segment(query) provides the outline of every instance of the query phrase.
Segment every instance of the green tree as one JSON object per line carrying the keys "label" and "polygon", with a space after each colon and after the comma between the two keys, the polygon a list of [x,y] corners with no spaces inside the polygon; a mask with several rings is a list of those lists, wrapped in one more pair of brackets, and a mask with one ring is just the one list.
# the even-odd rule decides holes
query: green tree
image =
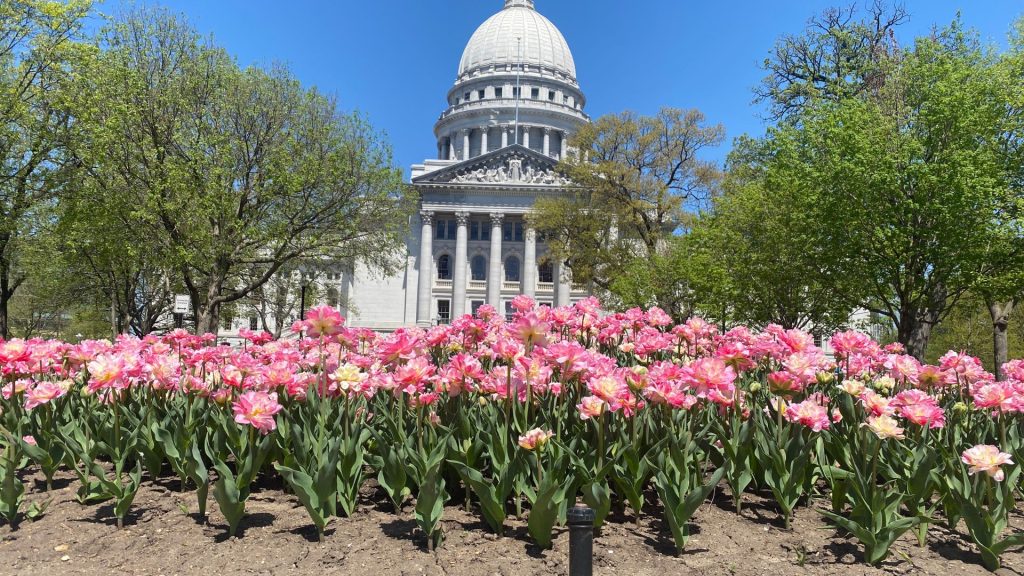
{"label": "green tree", "polygon": [[811,18],[802,34],[781,36],[763,65],[767,75],[755,90],[756,101],[769,103],[771,117],[776,120],[798,121],[802,112],[806,107],[822,100],[835,102],[848,98],[874,94],[885,85],[894,56],[900,51],[894,35],[895,30],[908,20],[909,15],[901,5],[890,7],[886,2],[876,0],[867,6],[866,15],[862,16],[856,4],[828,9]]}
{"label": "green tree", "polygon": [[165,11],[146,9],[127,13],[101,35],[101,54],[82,74],[76,111],[85,128],[78,151],[96,191],[107,198],[125,195],[134,207],[127,229],[145,246],[146,254],[170,263],[192,301],[198,332],[217,331],[221,308],[246,298],[292,261],[322,258],[358,260],[383,270],[398,265],[393,257],[407,227],[407,206],[399,171],[393,167],[389,148],[360,116],[340,114],[334,100],[312,89],[305,89],[284,67],[240,69],[222,50],[199,37],[188,25]]}
{"label": "green tree", "polygon": [[68,64],[82,48],[75,41],[91,3],[86,0],[62,2],[42,0],[15,0],[0,2],[0,337],[9,337],[8,305],[16,292],[29,276],[28,268],[20,261],[26,245],[31,242],[70,173],[64,146],[66,132],[70,121],[67,112],[54,103],[67,82]]}
{"label": "green tree", "polygon": [[810,329],[825,336],[847,322],[852,311],[850,301],[839,298],[832,279],[824,274],[821,264],[822,252],[814,231],[824,224],[816,219],[812,196],[806,187],[794,184],[806,178],[807,166],[790,160],[795,153],[792,140],[774,138],[770,135],[762,140],[738,139],[729,159],[720,197],[715,199],[713,208],[698,220],[689,238],[695,253],[704,254],[704,270],[714,269],[718,272],[692,281],[703,301],[721,301],[724,288],[728,286],[728,305],[710,305],[713,314],[715,308],[727,310],[730,321],[757,326],[773,323],[789,328]]}
{"label": "green tree", "polygon": [[[990,312],[984,297],[973,292],[965,295],[949,313],[946,321],[936,327],[929,342],[925,360],[934,364],[948,350],[962,351],[970,355],[978,357],[986,368],[994,373],[999,365],[995,359],[992,343],[992,325]],[[1013,358],[1024,357],[1024,307],[1015,307],[1009,316],[1005,331],[1008,357]]]}
{"label": "green tree", "polygon": [[[619,271],[624,268],[636,272],[664,258],[673,237],[685,231],[692,220],[691,211],[712,194],[719,172],[715,164],[699,159],[702,150],[721,144],[724,129],[719,125],[709,126],[700,111],[665,108],[651,118],[629,112],[606,116],[580,128],[569,143],[574,151],[559,167],[579,188],[575,194],[538,201],[531,219],[555,257],[568,262],[574,282],[591,285],[611,299],[610,305],[654,303],[671,313],[681,314],[686,308],[677,296],[686,292],[655,288],[662,281],[649,274],[631,276],[634,280],[643,282],[644,286],[620,279]],[[675,265],[666,265],[662,270],[671,270]],[[644,302],[649,295],[654,301]]]}
{"label": "green tree", "polygon": [[[1005,235],[993,241],[990,247],[989,269],[975,290],[983,297],[991,319],[993,351],[993,371],[999,381],[1003,379],[1002,366],[1009,358],[1009,324],[1019,302],[1024,296],[1024,233],[1019,226],[1003,227]],[[997,70],[1000,75],[998,85],[1003,90],[1002,97],[1006,104],[999,128],[998,149],[1000,156],[1000,167],[1005,174],[1005,182],[1017,202],[1008,206],[1006,211],[996,216],[1001,219],[1019,222],[1024,211],[1024,17],[1016,22],[1010,50],[1001,57]]]}
{"label": "green tree", "polygon": [[811,191],[815,208],[816,242],[821,247],[823,272],[835,279],[847,301],[857,303],[891,320],[896,325],[898,338],[914,356],[923,357],[931,331],[985,274],[990,248],[1017,225],[1008,216],[1017,200],[1006,182],[999,148],[1000,122],[1005,110],[992,54],[956,23],[930,37],[918,39],[913,49],[905,51],[877,95],[819,102],[804,111],[798,127],[781,128],[779,133],[801,152],[793,159],[810,167],[800,185]]}

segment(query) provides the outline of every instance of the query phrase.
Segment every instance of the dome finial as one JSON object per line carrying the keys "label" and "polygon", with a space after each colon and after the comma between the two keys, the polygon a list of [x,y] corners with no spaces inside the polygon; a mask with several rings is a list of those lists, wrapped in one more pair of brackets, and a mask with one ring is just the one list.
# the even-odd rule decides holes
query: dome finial
{"label": "dome finial", "polygon": [[518,6],[534,9],[534,0],[505,0],[505,8],[517,7]]}

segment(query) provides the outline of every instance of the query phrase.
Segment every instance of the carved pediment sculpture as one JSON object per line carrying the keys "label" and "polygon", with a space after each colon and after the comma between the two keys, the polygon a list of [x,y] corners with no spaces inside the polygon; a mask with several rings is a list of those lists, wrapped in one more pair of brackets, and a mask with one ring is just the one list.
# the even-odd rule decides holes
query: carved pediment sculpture
{"label": "carved pediment sculpture", "polygon": [[459,173],[452,178],[451,182],[456,183],[489,184],[505,184],[512,183],[555,186],[562,185],[567,185],[571,182],[550,167],[534,166],[533,162],[519,158],[510,158],[502,165],[494,165],[469,169]]}
{"label": "carved pediment sculpture", "polygon": [[541,186],[571,186],[571,181],[557,172],[556,167],[558,161],[517,144],[421,176],[414,179],[414,183],[431,184],[485,184],[502,185],[517,184]]}

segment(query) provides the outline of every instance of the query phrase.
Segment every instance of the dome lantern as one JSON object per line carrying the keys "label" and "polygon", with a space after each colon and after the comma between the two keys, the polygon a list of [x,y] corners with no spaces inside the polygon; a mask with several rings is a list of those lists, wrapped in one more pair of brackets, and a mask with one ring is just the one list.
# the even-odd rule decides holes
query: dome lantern
{"label": "dome lantern", "polygon": [[520,7],[525,7],[530,9],[534,9],[534,0],[504,0],[505,8]]}

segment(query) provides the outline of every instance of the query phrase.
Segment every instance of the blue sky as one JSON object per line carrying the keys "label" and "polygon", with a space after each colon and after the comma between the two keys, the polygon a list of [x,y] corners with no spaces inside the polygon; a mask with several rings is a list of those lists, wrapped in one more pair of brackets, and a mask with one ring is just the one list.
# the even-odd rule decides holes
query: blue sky
{"label": "blue sky", "polygon": [[[185,15],[200,32],[211,35],[244,65],[285,62],[304,83],[337,95],[341,108],[359,110],[391,139],[397,164],[406,170],[437,151],[431,127],[445,106],[445,94],[453,83],[462,51],[476,27],[503,6],[503,0],[164,0],[158,3]],[[710,122],[723,124],[727,132],[727,144],[706,154],[707,159],[723,160],[733,138],[744,133],[760,134],[764,130],[763,110],[752,103],[752,89],[764,75],[760,66],[779,35],[802,31],[809,17],[832,5],[848,5],[852,0],[719,0],[711,3],[686,0],[536,0],[537,9],[560,27],[573,52],[581,85],[588,98],[587,112],[593,117],[629,109],[649,115],[663,106],[701,109]],[[1004,46],[1012,20],[1024,14],[1022,0],[905,0],[911,18],[899,35],[905,44],[937,25],[949,23],[959,10],[966,25],[977,29],[984,39]],[[106,0],[100,8],[105,12],[117,11],[118,0]]]}

